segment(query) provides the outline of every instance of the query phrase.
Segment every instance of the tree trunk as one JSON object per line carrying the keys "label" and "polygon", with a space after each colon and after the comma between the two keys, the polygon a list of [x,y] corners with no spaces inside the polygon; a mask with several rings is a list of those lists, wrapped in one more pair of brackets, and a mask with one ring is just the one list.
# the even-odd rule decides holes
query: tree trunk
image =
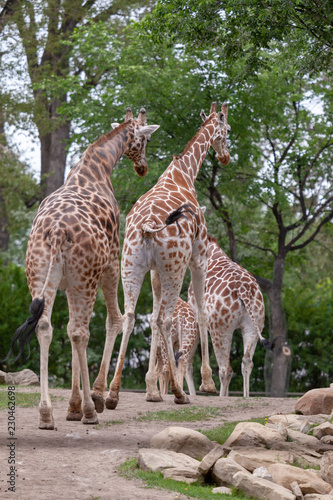
{"label": "tree trunk", "polygon": [[4,201],[2,194],[2,189],[0,185],[0,250],[4,252],[8,251],[9,241],[9,229],[8,218],[6,213],[6,209]]}
{"label": "tree trunk", "polygon": [[267,294],[269,302],[270,340],[276,339],[276,343],[273,351],[268,351],[265,360],[265,374],[266,394],[272,397],[284,397],[288,388],[289,378],[289,370],[291,359],[291,352],[287,344],[287,331],[284,313],[282,303],[282,288],[284,269],[284,257],[280,256],[276,256],[274,264],[274,276],[272,282],[258,278],[259,283]]}
{"label": "tree trunk", "polygon": [[[44,135],[40,132],[41,150],[41,173],[42,199],[49,195],[57,189],[63,184],[66,165],[68,140],[69,140],[70,125],[69,121],[61,123],[56,129]],[[61,104],[59,100],[54,100],[51,105],[49,110],[50,120],[59,120],[59,116],[57,112],[57,107]]]}

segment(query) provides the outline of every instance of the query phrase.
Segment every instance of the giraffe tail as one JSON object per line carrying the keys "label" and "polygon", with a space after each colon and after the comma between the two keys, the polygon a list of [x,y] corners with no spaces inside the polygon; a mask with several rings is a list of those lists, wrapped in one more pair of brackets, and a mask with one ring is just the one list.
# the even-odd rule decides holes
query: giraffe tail
{"label": "giraffe tail", "polygon": [[13,336],[11,343],[10,349],[6,357],[0,361],[3,363],[6,362],[13,353],[13,348],[16,341],[19,346],[19,353],[11,363],[16,361],[22,356],[25,345],[27,345],[29,350],[28,359],[30,355],[30,348],[29,344],[38,322],[43,312],[45,303],[44,297],[42,298],[35,298],[31,304],[29,308],[31,315],[16,331]]}
{"label": "giraffe tail", "polygon": [[169,214],[165,220],[165,224],[162,227],[154,229],[147,223],[142,225],[142,231],[149,233],[155,233],[160,231],[164,229],[171,224],[176,223],[179,231],[178,236],[181,234],[181,228],[178,221],[182,218],[189,218],[184,214],[189,213],[195,217],[197,217],[190,204],[184,204],[179,207],[175,210]]}
{"label": "giraffe tail", "polygon": [[44,310],[45,302],[44,293],[53,274],[57,258],[62,246],[63,242],[66,241],[66,234],[64,230],[59,228],[55,228],[46,237],[47,244],[51,247],[51,254],[50,263],[46,279],[42,290],[39,297],[35,298],[32,302],[29,308],[31,315],[16,331],[13,336],[11,342],[10,349],[6,357],[1,361],[2,363],[8,360],[12,354],[15,343],[17,343],[19,347],[19,353],[10,363],[17,361],[22,356],[24,348],[27,344],[28,350],[27,360],[30,356],[30,341]]}
{"label": "giraffe tail", "polygon": [[275,337],[271,342],[267,339],[262,336],[261,331],[254,315],[250,307],[247,306],[249,297],[245,296],[246,295],[242,293],[243,296],[239,296],[240,299],[249,315],[252,322],[256,330],[258,338],[259,338],[261,344],[265,349],[272,350],[274,349],[276,341],[279,337]]}

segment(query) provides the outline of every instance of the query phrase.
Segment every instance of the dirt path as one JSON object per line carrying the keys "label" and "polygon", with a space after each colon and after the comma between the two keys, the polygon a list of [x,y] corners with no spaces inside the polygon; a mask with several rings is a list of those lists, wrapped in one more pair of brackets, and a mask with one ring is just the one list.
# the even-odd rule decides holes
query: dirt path
{"label": "dirt path", "polygon": [[[143,393],[121,392],[119,404],[115,411],[106,410],[99,416],[99,426],[86,426],[79,422],[67,422],[65,419],[69,396],[69,389],[52,389],[51,394],[58,397],[54,403],[54,417],[57,430],[47,431],[38,429],[38,407],[16,408],[15,458],[18,471],[15,480],[16,492],[7,492],[7,475],[10,471],[8,460],[10,452],[7,425],[7,410],[0,411],[0,498],[4,500],[59,500],[66,499],[90,500],[94,499],[111,500],[130,500],[143,498],[147,500],[169,500],[182,497],[176,494],[145,488],[140,481],[130,481],[119,475],[118,466],[128,458],[137,457],[138,450],[143,447],[148,447],[152,436],[169,425],[174,425],[198,429],[207,429],[221,425],[223,421],[245,420],[257,417],[264,417],[277,413],[293,413],[296,399],[268,398],[251,398],[247,400],[237,397],[221,398],[210,396],[199,396],[191,397],[191,405],[203,407],[209,406],[222,408],[221,416],[202,421],[177,423],[164,421],[138,421],[137,418],[147,413],[162,410],[174,410],[180,407],[173,404],[173,395],[167,395],[162,403],[147,403]],[[39,388],[25,388],[18,391],[31,392],[39,392]]]}

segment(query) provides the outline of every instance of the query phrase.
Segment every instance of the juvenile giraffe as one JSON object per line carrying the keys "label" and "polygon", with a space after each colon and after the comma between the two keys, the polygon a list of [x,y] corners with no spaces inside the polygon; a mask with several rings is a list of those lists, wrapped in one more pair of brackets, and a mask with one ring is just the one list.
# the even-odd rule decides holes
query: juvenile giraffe
{"label": "juvenile giraffe", "polygon": [[[152,340],[148,372],[146,376],[147,392],[146,397],[147,401],[158,401],[162,399],[157,387],[157,379],[155,365],[158,339],[160,332],[167,347],[170,369],[171,389],[174,394],[176,403],[182,404],[190,402],[176,379],[174,359],[170,334],[172,317],[182,285],[187,265],[190,267],[198,309],[198,319],[202,351],[202,390],[209,392],[216,392],[209,364],[207,329],[207,316],[204,303],[204,286],[207,263],[207,233],[205,219],[197,200],[194,184],[201,165],[211,144],[217,152],[220,161],[225,164],[229,163],[230,157],[226,142],[227,133],[229,129],[227,122],[227,104],[222,105],[222,111],[217,112],[217,105],[213,102],[210,115],[199,131],[188,144],[181,156],[176,156],[153,188],[137,201],[127,216],[122,257],[121,271],[125,302],[125,308],[122,340],[114,376],[105,405],[112,410],[118,403],[122,369],[129,337],[133,329],[135,320],[135,308],[145,274],[150,270],[153,290],[153,312],[151,320]],[[177,226],[169,224],[176,220]]]}
{"label": "juvenile giraffe", "polygon": [[[118,307],[117,292],[119,277],[119,211],[110,179],[113,168],[123,154],[133,161],[134,169],[139,176],[146,175],[148,168],[145,153],[146,144],[152,133],[160,127],[158,125],[146,126],[145,109],[141,110],[137,119],[133,118],[132,110],[128,107],[124,123],[111,125],[116,129],[101,137],[88,147],[80,160],[71,171],[62,187],[46,198],[41,204],[33,223],[26,254],[26,269],[28,284],[33,300],[30,309],[32,316],[15,332],[7,359],[10,355],[15,341],[19,340],[20,348],[19,357],[35,329],[40,346],[40,370],[41,398],[39,406],[40,418],[39,427],[43,429],[54,429],[54,423],[52,407],[48,387],[48,362],[49,348],[52,338],[51,314],[58,287],[66,291],[69,309],[69,320],[67,331],[72,347],[72,390],[66,420],[82,420],[86,424],[96,424],[98,420],[93,400],[99,412],[104,408],[103,392],[106,387],[106,377],[115,338],[122,328],[122,317]],[[107,307],[106,340],[101,370],[94,386],[93,398],[90,393],[90,386],[86,350],[89,338],[89,325],[99,281],[102,288]],[[82,384],[83,406],[80,392],[80,375]]]}
{"label": "juvenile giraffe", "polygon": [[[208,267],[205,288],[205,301],[209,318],[209,330],[219,368],[220,388],[220,396],[228,396],[229,386],[233,372],[229,359],[233,333],[237,328],[241,328],[243,340],[244,355],[242,361],[243,389],[244,397],[249,397],[249,381],[253,366],[252,358],[259,338],[265,348],[274,348],[274,343],[270,344],[261,334],[264,325],[265,313],[263,297],[259,285],[253,276],[245,269],[230,259],[219,246],[216,239],[208,236]],[[192,282],[188,291],[188,301],[195,310],[196,307],[195,296]]]}
{"label": "juvenile giraffe", "polygon": [[[185,376],[190,395],[196,395],[193,379],[193,359],[199,340],[199,334],[193,308],[186,302],[180,298],[178,299],[172,320],[172,325],[170,333],[174,351],[177,352],[176,364],[177,372],[177,379],[182,389],[183,387],[183,380]],[[157,352],[157,371],[161,394],[167,394],[169,382],[169,369],[167,353],[162,337],[160,336]]]}

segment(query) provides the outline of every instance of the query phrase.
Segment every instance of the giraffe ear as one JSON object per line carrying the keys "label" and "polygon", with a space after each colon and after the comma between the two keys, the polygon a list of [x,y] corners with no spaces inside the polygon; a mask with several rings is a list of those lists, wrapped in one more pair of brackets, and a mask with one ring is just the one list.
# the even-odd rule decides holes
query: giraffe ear
{"label": "giraffe ear", "polygon": [[200,207],[203,213],[203,215],[206,211],[207,206],[206,208],[206,206],[202,206]]}
{"label": "giraffe ear", "polygon": [[113,129],[114,129],[119,126],[119,123],[115,122],[113,123],[111,123],[112,130]]}
{"label": "giraffe ear", "polygon": [[160,128],[160,125],[148,125],[141,127],[138,131],[138,135],[141,136],[143,135],[148,136],[152,134],[159,128]]}
{"label": "giraffe ear", "polygon": [[203,122],[207,120],[207,117],[203,109],[200,114],[201,117]]}

